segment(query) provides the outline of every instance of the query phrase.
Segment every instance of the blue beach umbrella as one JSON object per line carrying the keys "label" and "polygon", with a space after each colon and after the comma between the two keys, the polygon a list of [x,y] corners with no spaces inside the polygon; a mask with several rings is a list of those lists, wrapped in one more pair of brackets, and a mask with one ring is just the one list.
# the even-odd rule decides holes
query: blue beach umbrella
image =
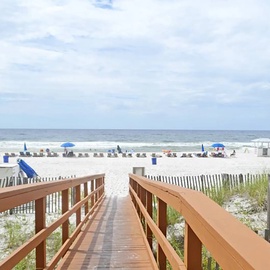
{"label": "blue beach umbrella", "polygon": [[212,147],[217,148],[224,148],[225,147],[224,144],[220,143],[216,143],[212,144]]}
{"label": "blue beach umbrella", "polygon": [[18,159],[17,162],[21,170],[26,174],[28,178],[33,178],[38,176],[38,175],[26,162],[21,159]]}
{"label": "blue beach umbrella", "polygon": [[61,147],[66,147],[64,148],[69,147],[73,147],[76,145],[70,142],[66,142],[62,144],[61,143]]}
{"label": "blue beach umbrella", "polygon": [[201,147],[202,151],[203,153],[204,151],[204,147],[203,143]]}
{"label": "blue beach umbrella", "polygon": [[27,151],[26,143],[24,143],[24,151]]}

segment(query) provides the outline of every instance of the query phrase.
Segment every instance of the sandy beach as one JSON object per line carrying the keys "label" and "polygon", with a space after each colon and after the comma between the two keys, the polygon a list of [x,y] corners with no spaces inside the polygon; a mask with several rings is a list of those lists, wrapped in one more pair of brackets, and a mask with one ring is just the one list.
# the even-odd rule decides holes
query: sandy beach
{"label": "sandy beach", "polygon": [[[270,172],[270,159],[267,157],[257,157],[253,148],[248,149],[238,150],[235,157],[219,158],[210,157],[206,158],[200,158],[196,157],[188,158],[181,158],[181,153],[177,153],[177,157],[168,157],[162,153],[158,153],[163,157],[157,158],[157,165],[152,165],[152,160],[151,153],[146,153],[148,157],[144,158],[138,157],[134,154],[132,158],[120,156],[116,158],[109,158],[106,153],[103,157],[93,157],[93,153],[89,153],[89,157],[79,157],[67,158],[63,157],[61,152],[58,157],[26,157],[21,158],[36,171],[41,178],[48,177],[57,177],[84,176],[102,173],[105,173],[106,195],[121,196],[126,196],[128,193],[128,174],[133,172],[133,167],[145,167],[145,174],[155,176],[159,175],[164,176],[195,176],[205,174],[209,175],[226,173],[231,174],[257,174]],[[9,163],[16,163],[18,157],[9,157]]]}

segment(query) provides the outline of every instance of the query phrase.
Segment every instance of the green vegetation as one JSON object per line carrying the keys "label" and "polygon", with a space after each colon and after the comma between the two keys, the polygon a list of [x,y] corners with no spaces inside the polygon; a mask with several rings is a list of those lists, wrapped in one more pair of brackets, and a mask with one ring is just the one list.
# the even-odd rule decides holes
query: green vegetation
{"label": "green vegetation", "polygon": [[[255,213],[259,211],[266,211],[267,201],[268,178],[266,174],[265,174],[256,179],[256,181],[247,181],[247,183],[238,186],[232,187],[225,186],[219,189],[215,190],[206,190],[205,193],[213,200],[217,203],[222,206],[232,198],[237,195],[238,197],[242,197],[251,202],[251,207],[247,208],[239,206],[239,211],[245,217],[239,218],[241,222],[246,225],[253,230],[255,231],[258,229],[253,227],[249,218],[247,214]],[[183,259],[184,247],[184,243],[183,239],[184,231],[182,235],[183,236],[179,236],[179,231],[176,237],[176,231],[173,229],[169,229],[169,240],[171,244],[174,248],[179,256]],[[168,207],[167,215],[168,228],[177,223],[184,222],[180,214],[175,210]],[[212,258],[208,251],[203,246],[203,269],[215,269],[216,265],[216,261]],[[171,269],[169,265],[167,269]]]}
{"label": "green vegetation", "polygon": [[[3,223],[3,229],[0,235],[0,239],[3,239],[3,243],[1,247],[0,254],[0,258],[3,259],[31,238],[34,234],[35,224],[33,218],[30,222],[26,215],[18,215],[14,216],[7,216]],[[57,228],[48,238],[46,242],[47,258],[49,262],[60,248],[62,244],[62,237],[61,228]],[[13,268],[16,270],[22,270],[35,269],[35,250],[33,250],[21,261]],[[53,222],[57,217],[48,217],[47,223]],[[70,223],[70,235],[75,229],[75,225]]]}

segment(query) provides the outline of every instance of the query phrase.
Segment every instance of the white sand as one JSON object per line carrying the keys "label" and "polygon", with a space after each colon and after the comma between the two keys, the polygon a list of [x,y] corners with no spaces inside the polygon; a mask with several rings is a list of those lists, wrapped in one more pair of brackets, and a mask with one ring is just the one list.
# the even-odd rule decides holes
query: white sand
{"label": "white sand", "polygon": [[[191,157],[193,158],[180,158],[181,153],[177,153],[177,158],[168,157],[161,153],[162,158],[157,158],[157,164],[152,166],[152,160],[151,153],[147,153],[147,158],[139,158],[135,156],[131,158],[124,158],[120,156],[117,158],[107,158],[106,153],[104,158],[94,158],[92,153],[89,157],[80,158],[76,157],[75,158],[51,157],[27,157],[22,159],[38,173],[41,178],[46,177],[50,178],[55,177],[85,176],[94,174],[105,173],[105,191],[107,196],[126,196],[128,193],[128,174],[133,172],[133,167],[145,167],[145,174],[155,176],[159,175],[164,176],[196,176],[204,174],[212,175],[225,173],[234,174],[253,174],[270,173],[270,158],[264,157],[257,157],[253,149],[249,149],[249,152],[241,151],[238,150],[235,158],[215,158],[211,157],[205,158]],[[248,225],[258,230],[259,234],[263,237],[266,226],[266,212],[260,212],[249,215],[243,214],[243,210],[248,208],[249,202],[240,198],[236,197],[234,205],[231,201],[225,208],[234,215]],[[17,157],[9,157],[9,163],[16,163]],[[242,199],[241,204],[237,201]],[[4,153],[0,153],[1,157]]]}
{"label": "white sand", "polygon": [[[195,157],[191,158],[180,158],[181,154],[180,152],[176,158],[166,156],[162,154],[163,158],[157,158],[157,165],[152,165],[151,153],[147,153],[147,158],[139,158],[135,156],[131,158],[124,158],[120,156],[117,158],[108,158],[106,154],[104,158],[94,158],[92,153],[87,157],[80,158],[76,157],[75,158],[51,157],[26,157],[22,159],[27,163],[38,173],[41,178],[46,177],[53,177],[84,176],[102,173],[105,173],[105,190],[107,195],[126,196],[128,193],[128,174],[132,173],[133,167],[145,167],[145,175],[177,176],[190,175],[195,176],[203,174],[219,174],[223,173],[236,174],[245,174],[250,173],[255,174],[266,173],[270,172],[270,158],[264,157],[257,157],[253,149],[249,149],[248,153],[238,150],[235,158],[212,158],[214,157],[202,158]],[[9,163],[16,163],[17,158],[9,157]]]}

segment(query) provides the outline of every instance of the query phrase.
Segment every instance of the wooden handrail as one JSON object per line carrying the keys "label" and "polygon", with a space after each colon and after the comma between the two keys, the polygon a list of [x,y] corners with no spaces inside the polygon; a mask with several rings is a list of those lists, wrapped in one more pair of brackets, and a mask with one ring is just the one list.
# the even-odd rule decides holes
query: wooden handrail
{"label": "wooden handrail", "polygon": [[[57,181],[36,183],[0,189],[0,213],[31,201],[35,201],[35,235],[1,262],[0,263],[0,269],[11,269],[15,266],[34,249],[36,249],[36,269],[53,269],[71,245],[83,226],[90,216],[100,204],[104,197],[104,182],[105,174],[95,175],[70,179],[64,179]],[[62,215],[53,223],[46,227],[46,196],[57,192],[62,192]],[[46,263],[46,240],[54,230],[62,225],[62,246],[55,256],[50,262]],[[69,236],[69,218],[72,214],[76,214],[76,228],[73,233]],[[75,204],[69,208],[70,201],[69,199],[70,189],[75,188]],[[84,207],[84,218],[81,217],[82,207]],[[80,191],[83,187],[83,193]]]}
{"label": "wooden handrail", "polygon": [[[130,174],[130,194],[143,224],[146,224],[145,229],[146,236],[151,246],[152,233],[158,242],[157,251],[157,263],[161,269],[166,269],[166,259],[172,265],[173,269],[182,269],[195,270],[202,269],[202,245],[208,250],[223,269],[234,270],[243,269],[247,270],[252,269],[261,270],[270,269],[270,244],[262,238],[201,192],[179,187],[172,185],[153,181],[141,176]],[[166,231],[164,231],[164,225],[167,219],[166,212],[167,205],[171,206],[185,218],[184,261],[183,263],[166,239]],[[157,223],[154,222],[151,204],[154,196],[158,198],[157,209]]]}

